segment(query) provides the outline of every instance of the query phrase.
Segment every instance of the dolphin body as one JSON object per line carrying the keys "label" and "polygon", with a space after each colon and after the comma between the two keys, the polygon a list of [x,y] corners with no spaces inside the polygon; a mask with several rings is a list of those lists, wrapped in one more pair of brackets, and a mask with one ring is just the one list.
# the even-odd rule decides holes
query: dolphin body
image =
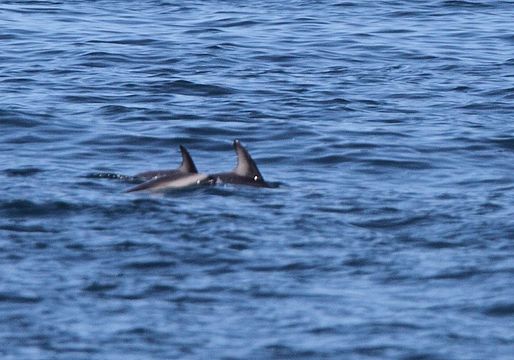
{"label": "dolphin body", "polygon": [[207,181],[211,184],[231,184],[244,185],[256,187],[264,187],[269,188],[273,186],[265,181],[253,159],[245,148],[240,142],[239,140],[234,140],[233,146],[237,156],[237,166],[230,172],[210,174]]}
{"label": "dolphin body", "polygon": [[135,175],[136,178],[140,178],[146,180],[145,182],[129,189],[125,192],[148,191],[164,191],[170,189],[178,189],[201,184],[209,178],[207,174],[198,173],[197,169],[188,151],[184,146],[180,145],[180,148],[182,156],[182,162],[179,168],[172,170],[159,170],[143,172]]}

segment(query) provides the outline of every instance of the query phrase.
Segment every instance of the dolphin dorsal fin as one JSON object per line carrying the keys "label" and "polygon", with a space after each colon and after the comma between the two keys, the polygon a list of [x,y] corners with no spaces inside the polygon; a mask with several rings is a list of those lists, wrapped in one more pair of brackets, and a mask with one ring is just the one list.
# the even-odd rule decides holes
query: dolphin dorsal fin
{"label": "dolphin dorsal fin", "polygon": [[254,178],[255,181],[259,180],[263,182],[263,178],[257,166],[252,158],[248,152],[243,146],[240,141],[236,139],[233,144],[235,151],[237,155],[237,164],[233,171],[236,174],[241,176]]}
{"label": "dolphin dorsal fin", "polygon": [[188,173],[198,173],[197,169],[188,151],[184,146],[180,145],[180,148],[182,156],[182,162],[179,168],[180,171]]}

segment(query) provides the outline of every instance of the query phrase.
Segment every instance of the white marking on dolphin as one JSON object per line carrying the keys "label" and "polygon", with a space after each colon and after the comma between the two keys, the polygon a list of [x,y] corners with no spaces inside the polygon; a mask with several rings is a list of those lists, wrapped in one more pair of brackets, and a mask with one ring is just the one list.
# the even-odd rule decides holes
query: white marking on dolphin
{"label": "white marking on dolphin", "polygon": [[154,178],[139,185],[129,189],[125,192],[145,191],[155,191],[153,192],[164,191],[174,189],[179,189],[199,185],[209,178],[207,174],[198,173],[194,174],[190,173],[184,173],[180,174],[178,173]]}

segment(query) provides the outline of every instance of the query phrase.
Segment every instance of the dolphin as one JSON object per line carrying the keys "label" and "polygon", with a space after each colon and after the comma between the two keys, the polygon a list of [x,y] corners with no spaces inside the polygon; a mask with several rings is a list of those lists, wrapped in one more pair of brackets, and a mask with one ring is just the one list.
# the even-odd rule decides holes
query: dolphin
{"label": "dolphin", "polygon": [[147,190],[148,191],[164,191],[170,189],[176,189],[183,188],[204,183],[208,178],[207,174],[198,173],[197,169],[188,151],[184,146],[180,145],[180,149],[182,154],[182,162],[179,168],[172,170],[160,170],[143,172],[135,175],[136,178],[140,178],[146,180],[145,182],[129,189],[125,192],[131,192]]}
{"label": "dolphin", "polygon": [[134,178],[145,180],[150,180],[159,177],[176,174],[187,173],[198,173],[197,169],[187,149],[183,146],[179,145],[182,157],[182,162],[179,168],[171,170],[160,170],[148,171],[136,174]]}
{"label": "dolphin", "polygon": [[274,187],[265,181],[253,159],[237,138],[232,144],[237,155],[237,166],[230,172],[217,173],[209,175],[208,182],[212,184],[222,184],[226,183],[231,184],[245,185],[257,187],[265,187],[269,188]]}

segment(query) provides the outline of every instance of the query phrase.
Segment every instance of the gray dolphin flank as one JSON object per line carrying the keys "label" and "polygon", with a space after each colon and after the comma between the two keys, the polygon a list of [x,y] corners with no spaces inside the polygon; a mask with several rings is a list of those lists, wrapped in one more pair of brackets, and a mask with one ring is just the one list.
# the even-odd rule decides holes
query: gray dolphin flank
{"label": "gray dolphin flank", "polygon": [[179,147],[181,152],[182,158],[182,162],[179,168],[170,170],[160,170],[148,171],[136,174],[134,177],[139,178],[145,180],[150,180],[159,177],[176,174],[185,173],[198,173],[197,169],[188,151],[184,146],[180,145]]}
{"label": "gray dolphin flank", "polygon": [[248,152],[238,140],[234,140],[233,145],[235,151],[237,155],[237,166],[230,172],[217,173],[209,175],[209,182],[216,184],[224,184],[222,183],[245,185],[257,187],[273,187],[265,181],[253,159]]}
{"label": "gray dolphin flank", "polygon": [[188,151],[184,146],[180,145],[180,148],[182,156],[182,162],[179,168],[172,170],[163,170],[149,171],[137,174],[135,177],[147,180],[146,182],[126,190],[126,192],[146,191],[164,191],[170,189],[178,189],[201,184],[208,179],[208,175],[199,173]]}
{"label": "gray dolphin flank", "polygon": [[183,173],[181,174],[174,174],[157,177],[144,183],[129,189],[125,192],[145,191],[155,191],[153,192],[175,189],[179,189],[202,184],[208,179],[208,175],[199,173]]}

